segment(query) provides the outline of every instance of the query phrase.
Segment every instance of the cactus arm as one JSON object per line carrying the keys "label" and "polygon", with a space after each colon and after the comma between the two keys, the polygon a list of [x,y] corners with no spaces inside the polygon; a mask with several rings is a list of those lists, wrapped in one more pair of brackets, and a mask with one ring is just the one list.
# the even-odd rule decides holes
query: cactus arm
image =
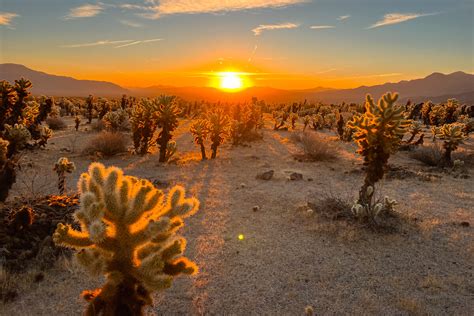
{"label": "cactus arm", "polygon": [[58,224],[58,227],[53,235],[53,239],[55,243],[66,246],[80,249],[90,247],[95,244],[88,238],[88,234],[83,233],[75,230],[69,225]]}

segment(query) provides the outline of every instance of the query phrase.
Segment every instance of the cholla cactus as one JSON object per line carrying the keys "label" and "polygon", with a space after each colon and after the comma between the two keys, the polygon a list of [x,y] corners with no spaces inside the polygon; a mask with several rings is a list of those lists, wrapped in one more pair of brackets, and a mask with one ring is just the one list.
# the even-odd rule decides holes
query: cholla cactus
{"label": "cholla cactus", "polygon": [[156,122],[153,118],[154,113],[157,106],[156,100],[141,99],[139,103],[135,104],[132,110],[130,120],[132,131],[135,152],[141,155],[144,155],[148,153],[149,148],[153,142],[153,136],[156,130],[157,126]]}
{"label": "cholla cactus", "polygon": [[86,100],[86,106],[87,112],[88,124],[91,124],[93,115],[94,104],[93,106],[94,97],[91,95],[90,94]]}
{"label": "cholla cactus", "polygon": [[440,104],[433,106],[431,109],[430,116],[429,114],[430,125],[433,125],[438,126],[444,123],[444,119],[446,115],[446,111],[444,107],[441,105]]}
{"label": "cholla cactus", "polygon": [[421,110],[421,116],[424,124],[428,126],[429,124],[430,126],[430,115],[433,105],[434,104],[430,101],[427,101],[423,103]]}
{"label": "cholla cactus", "polygon": [[445,165],[452,166],[453,162],[452,163],[451,153],[457,149],[460,144],[462,144],[465,138],[463,131],[464,125],[457,123],[451,124],[445,124],[437,130],[437,135],[440,139],[444,141],[443,147],[445,149],[444,158]]}
{"label": "cholla cactus", "polygon": [[115,132],[117,131],[126,129],[128,117],[127,112],[124,110],[120,109],[116,111],[110,111],[105,114],[102,119],[106,128],[107,129]]}
{"label": "cholla cactus", "polygon": [[285,127],[285,123],[286,124],[289,117],[289,114],[285,111],[274,111],[272,114],[274,121],[275,121],[274,126],[274,130],[279,130]]}
{"label": "cholla cactus", "polygon": [[38,145],[41,147],[45,147],[48,141],[52,136],[53,135],[53,131],[48,127],[44,126],[40,126],[42,127],[39,127],[39,138]]}
{"label": "cholla cactus", "polygon": [[7,155],[9,142],[8,141],[1,138],[0,139],[0,169],[7,161]]}
{"label": "cholla cactus", "polygon": [[391,199],[386,195],[382,201],[375,199],[375,191],[373,186],[368,186],[365,194],[366,194],[365,200],[368,202],[364,203],[360,203],[357,199],[352,206],[351,210],[355,217],[365,220],[371,220],[375,222],[382,212],[390,212],[394,211],[394,207],[398,204],[396,200]]}
{"label": "cholla cactus", "polygon": [[101,289],[85,292],[84,297],[90,302],[85,315],[142,315],[143,306],[152,304],[151,292],[165,289],[171,286],[173,278],[180,274],[192,274],[197,272],[197,266],[182,256],[187,241],[175,233],[183,226],[183,219],[195,213],[200,203],[196,198],[185,198],[184,188],[177,186],[173,187],[164,202],[163,192],[155,188],[151,182],[126,175],[116,167],[105,168],[102,164],[94,163],[89,166],[89,171],[81,176],[78,185],[81,196],[81,206],[74,216],[81,226],[80,232],[67,225],[59,224],[53,236],[54,242],[58,245],[78,249],[76,256],[79,262],[93,275],[105,274],[107,281]]}
{"label": "cholla cactus", "polygon": [[291,127],[294,131],[296,128],[296,124],[298,117],[299,116],[295,113],[290,113],[289,117],[290,125],[291,123]]}
{"label": "cholla cactus", "polygon": [[156,114],[157,123],[161,129],[157,139],[157,143],[159,147],[159,162],[167,162],[167,156],[166,154],[168,146],[168,142],[172,139],[172,132],[177,128],[178,124],[178,118],[180,111],[177,106],[175,100],[175,96],[167,96],[163,95],[158,99],[159,105]]}
{"label": "cholla cactus", "polygon": [[209,124],[207,120],[203,119],[198,119],[191,124],[190,131],[192,134],[194,138],[195,143],[200,146],[201,152],[202,160],[206,160],[207,159],[205,146],[205,141],[207,138],[209,134]]}
{"label": "cholla cactus", "polygon": [[311,116],[309,115],[305,115],[303,119],[303,125],[304,123],[303,130],[304,132],[311,121]]}
{"label": "cholla cactus", "polygon": [[398,98],[398,94],[386,93],[376,104],[370,95],[367,95],[365,107],[367,111],[363,114],[354,116],[352,120],[346,125],[354,130],[353,138],[359,147],[358,151],[364,158],[364,163],[367,167],[364,183],[359,193],[359,204],[367,204],[367,188],[370,186],[374,187],[375,183],[384,177],[384,168],[391,154],[396,151],[400,143],[400,138],[405,132],[409,122],[403,118],[403,107],[394,105]]}
{"label": "cholla cactus", "polygon": [[216,159],[218,146],[220,146],[228,136],[231,122],[229,116],[225,114],[222,109],[216,109],[210,113],[209,113],[208,117],[209,125],[209,131],[211,143],[211,159]]}
{"label": "cholla cactus", "polygon": [[459,106],[459,103],[457,99],[448,99],[446,104],[444,108],[445,108],[444,115],[444,120],[443,118],[444,123],[449,124],[456,122],[456,116],[457,118],[456,112]]}
{"label": "cholla cactus", "polygon": [[166,154],[166,161],[170,161],[171,158],[176,154],[177,150],[177,143],[174,141],[169,141],[167,145]]}
{"label": "cholla cactus", "polygon": [[5,124],[4,138],[9,141],[9,145],[8,150],[7,157],[11,157],[15,154],[20,150],[23,149],[31,138],[31,135],[27,128],[21,124],[16,124],[12,126]]}
{"label": "cholla cactus", "polygon": [[79,125],[80,127],[81,120],[80,116],[76,115],[74,119],[75,125],[75,130],[78,131],[79,129]]}
{"label": "cholla cactus", "polygon": [[66,173],[71,173],[75,170],[75,166],[73,162],[70,162],[67,157],[62,157],[58,159],[58,160],[55,164],[53,170],[57,172],[58,178],[58,190],[60,195],[64,195],[65,189],[65,177]]}
{"label": "cholla cactus", "polygon": [[417,135],[422,131],[422,125],[420,122],[416,121],[411,121],[411,126],[410,124],[408,132],[411,134],[409,140],[408,138],[407,143],[411,143],[416,136]]}
{"label": "cholla cactus", "polygon": [[336,112],[336,117],[337,133],[341,141],[342,140],[344,139],[344,128],[345,124],[344,119],[342,115],[340,108],[339,111]]}
{"label": "cholla cactus", "polygon": [[474,119],[469,117],[467,115],[463,115],[458,118],[459,123],[460,123],[464,125],[463,131],[466,136],[470,136],[469,135],[474,129]]}
{"label": "cholla cactus", "polygon": [[324,125],[324,118],[321,114],[317,113],[311,117],[311,120],[312,126],[314,130],[318,130],[323,129]]}

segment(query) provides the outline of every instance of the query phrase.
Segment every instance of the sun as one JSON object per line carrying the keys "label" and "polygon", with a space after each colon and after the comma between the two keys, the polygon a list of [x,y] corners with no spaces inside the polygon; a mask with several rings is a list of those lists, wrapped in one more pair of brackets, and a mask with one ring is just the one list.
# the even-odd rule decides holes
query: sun
{"label": "sun", "polygon": [[239,75],[238,73],[234,72],[223,72],[219,74],[220,79],[219,86],[222,90],[234,91],[242,89],[244,85],[243,80]]}

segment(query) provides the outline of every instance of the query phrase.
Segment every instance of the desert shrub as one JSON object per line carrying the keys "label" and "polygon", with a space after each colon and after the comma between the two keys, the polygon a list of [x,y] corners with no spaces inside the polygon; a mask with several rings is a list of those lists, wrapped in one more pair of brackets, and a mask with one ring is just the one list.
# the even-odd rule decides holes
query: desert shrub
{"label": "desert shrub", "polygon": [[441,147],[437,142],[429,146],[421,146],[416,149],[410,153],[410,157],[423,163],[426,165],[435,167],[436,166],[441,166],[443,161],[443,152]]}
{"label": "desert shrub", "polygon": [[46,123],[50,129],[51,128],[54,131],[59,130],[63,130],[67,128],[67,124],[64,121],[64,120],[59,117],[50,117],[46,119]]}
{"label": "desert shrub", "polygon": [[103,120],[95,120],[91,125],[91,127],[92,131],[96,132],[100,132],[104,130],[105,129],[105,125]]}
{"label": "desert shrub", "polygon": [[102,132],[95,136],[88,142],[83,150],[83,154],[94,154],[99,153],[103,155],[108,157],[113,156],[117,154],[122,153],[127,151],[127,143],[126,138],[123,134],[114,132]]}
{"label": "desert shrub", "polygon": [[366,167],[366,172],[364,183],[359,192],[359,198],[357,204],[358,211],[365,210],[370,219],[375,220],[375,216],[371,217],[369,216],[378,214],[369,212],[371,207],[372,199],[368,191],[371,186],[372,194],[376,183],[383,178],[386,165],[391,154],[397,150],[402,136],[404,135],[409,123],[403,116],[403,107],[397,106],[396,102],[398,98],[398,94],[387,93],[376,104],[370,95],[367,95],[365,107],[367,111],[363,114],[354,116],[352,120],[348,122],[348,126],[354,129],[354,135],[353,137],[359,148],[357,152],[363,156]]}
{"label": "desert shrub", "polygon": [[70,225],[59,224],[53,236],[54,242],[58,245],[77,249],[76,257],[78,262],[86,268],[87,272],[94,276],[105,275],[106,283],[101,289],[83,292],[83,296],[89,303],[85,315],[143,315],[143,307],[153,303],[151,292],[162,290],[170,287],[174,278],[181,274],[193,274],[197,272],[197,266],[188,259],[182,256],[187,241],[176,233],[183,225],[183,219],[194,214],[200,205],[196,198],[185,198],[185,191],[183,187],[177,186],[171,189],[165,201],[164,193],[147,180],[124,175],[122,170],[114,167],[106,168],[102,164],[94,163],[89,167],[89,171],[81,176],[78,185],[81,196],[80,209],[75,213],[75,217],[80,224],[81,231],[77,231]]}
{"label": "desert shrub", "polygon": [[301,133],[294,133],[290,136],[294,141],[299,142],[302,146],[304,153],[305,158],[312,161],[325,161],[335,159],[337,156],[337,151],[333,144],[323,138],[315,132],[305,132]]}

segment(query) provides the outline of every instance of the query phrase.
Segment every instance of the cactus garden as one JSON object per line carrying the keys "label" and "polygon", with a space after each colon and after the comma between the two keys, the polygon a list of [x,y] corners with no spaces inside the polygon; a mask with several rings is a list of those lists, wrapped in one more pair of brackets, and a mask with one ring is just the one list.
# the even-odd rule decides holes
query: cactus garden
{"label": "cactus garden", "polygon": [[354,1],[342,0],[76,0],[72,1],[0,0],[0,316],[40,316],[283,315],[460,315],[474,315],[474,129],[473,0]]}

